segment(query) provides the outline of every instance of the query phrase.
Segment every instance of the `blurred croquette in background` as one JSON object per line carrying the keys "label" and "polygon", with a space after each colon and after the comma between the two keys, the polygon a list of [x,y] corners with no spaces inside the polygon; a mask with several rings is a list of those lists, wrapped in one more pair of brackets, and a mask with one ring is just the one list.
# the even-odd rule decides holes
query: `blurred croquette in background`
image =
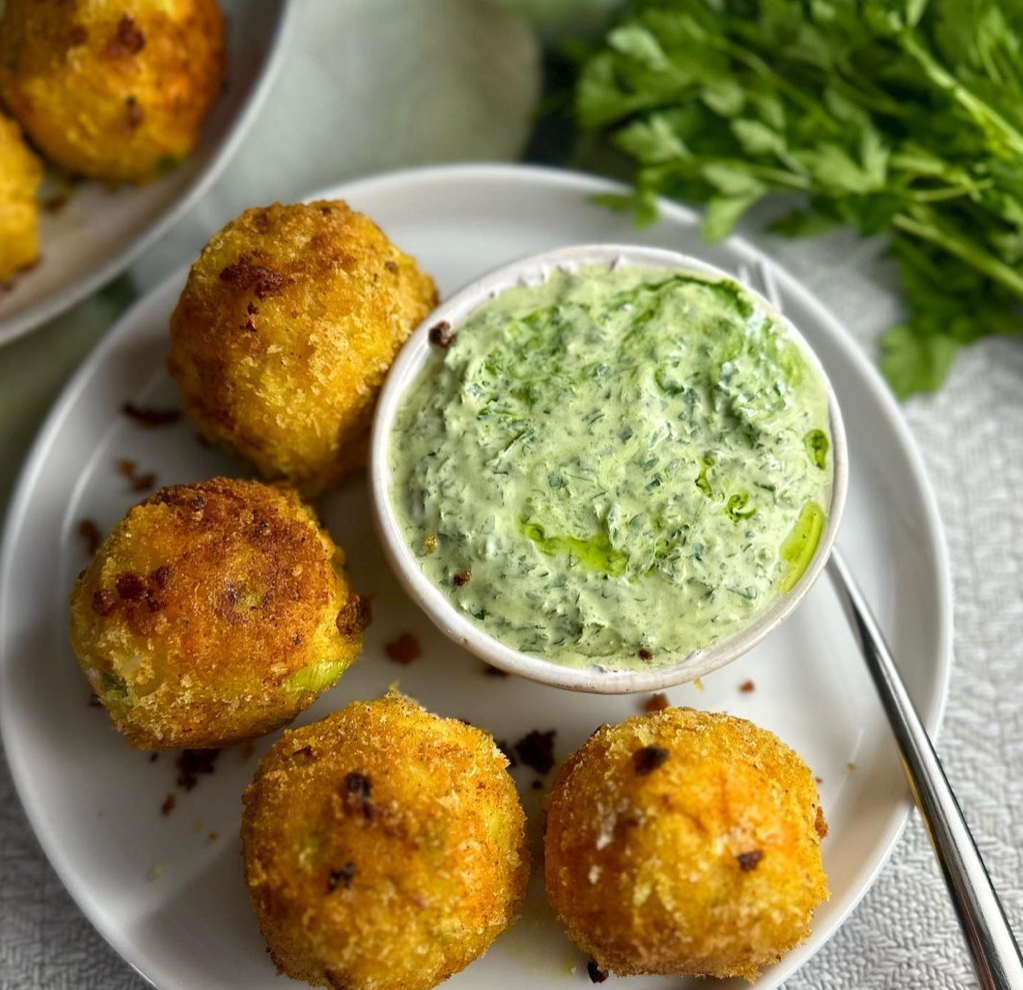
{"label": "blurred croquette in background", "polygon": [[148,180],[187,157],[198,141],[200,127],[222,87],[226,60],[223,18],[215,0],[42,0],[7,0],[0,23],[0,97],[42,154],[71,173],[104,180],[138,182]]}
{"label": "blurred croquette in background", "polygon": [[42,176],[42,165],[24,141],[17,123],[0,112],[0,282],[19,270],[35,262],[38,257],[38,242],[37,233],[38,211],[35,194]]}

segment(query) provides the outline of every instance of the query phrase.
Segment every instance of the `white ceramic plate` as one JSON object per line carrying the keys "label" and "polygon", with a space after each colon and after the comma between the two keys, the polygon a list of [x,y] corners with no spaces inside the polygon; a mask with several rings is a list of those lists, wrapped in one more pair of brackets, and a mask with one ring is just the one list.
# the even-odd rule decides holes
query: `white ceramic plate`
{"label": "white ceramic plate", "polygon": [[[82,909],[122,956],[162,990],[281,990],[245,900],[237,835],[239,796],[271,739],[221,754],[214,774],[186,793],[176,789],[173,757],[135,752],[111,727],[103,710],[88,706],[89,691],[67,644],[66,594],[87,557],[76,525],[87,517],[107,531],[137,498],[113,462],[129,457],[166,484],[245,470],[230,459],[198,444],[189,422],[146,431],[117,413],[127,398],[158,407],[177,403],[166,371],[167,319],[185,277],[181,271],[131,310],[84,364],[43,428],[12,503],[0,563],[0,725],[17,788],[44,849]],[[829,937],[866,890],[902,829],[910,808],[902,773],[878,703],[829,584],[821,580],[787,622],[743,658],[705,679],[703,692],[686,685],[668,692],[673,703],[733,712],[771,729],[797,749],[822,779],[822,799],[831,830],[823,848],[833,898],[818,911],[814,936],[759,979],[759,988],[775,987]],[[848,500],[839,541],[876,608],[926,725],[936,731],[947,692],[951,638],[948,570],[934,503],[907,431],[878,376],[833,318],[787,274],[776,272],[783,307],[814,347],[835,386],[847,423],[850,465]],[[458,166],[397,173],[330,190],[371,215],[437,278],[442,295],[509,259],[570,243],[632,241],[678,249],[730,270],[759,257],[751,245],[736,239],[709,249],[701,243],[692,212],[667,204],[661,224],[638,234],[624,217],[590,204],[587,196],[611,184],[567,173],[513,166]],[[508,741],[533,729],[557,729],[556,756],[565,757],[598,725],[637,713],[643,697],[578,695],[519,679],[487,676],[482,662],[454,646],[406,599],[384,563],[369,521],[365,479],[361,476],[323,503],[324,520],[348,552],[350,573],[358,590],[372,595],[375,615],[362,659],[300,719],[316,719],[354,699],[376,696],[393,681],[441,714],[467,718]],[[448,985],[489,990],[586,987],[585,959],[567,942],[544,901],[537,869],[522,918],[487,954]],[[420,638],[424,655],[409,667],[387,659],[383,646],[405,630]],[[537,775],[522,766],[515,771],[536,843],[541,823]],[[678,979],[639,978],[621,983],[650,990],[680,987]],[[159,807],[168,793],[176,793],[175,811],[164,818]]]}
{"label": "white ceramic plate", "polygon": [[158,180],[142,186],[123,185],[111,188],[100,182],[84,182],[74,187],[67,203],[53,214],[40,209],[40,263],[31,270],[18,274],[0,295],[0,345],[54,317],[120,273],[194,203],[228,161],[269,88],[294,7],[289,0],[267,0],[259,5],[259,14],[255,17],[247,0],[219,0],[227,21],[228,67],[226,85],[204,125],[199,146],[185,162]]}

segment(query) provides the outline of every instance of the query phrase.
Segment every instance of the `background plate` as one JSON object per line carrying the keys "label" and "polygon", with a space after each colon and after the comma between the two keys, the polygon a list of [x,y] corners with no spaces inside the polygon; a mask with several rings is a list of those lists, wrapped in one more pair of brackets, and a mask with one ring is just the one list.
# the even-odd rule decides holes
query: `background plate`
{"label": "background plate", "polygon": [[[241,792],[273,737],[222,752],[212,774],[187,793],[176,787],[173,755],[134,752],[90,699],[67,642],[66,595],[87,554],[76,527],[85,518],[107,531],[138,498],[114,464],[127,457],[163,484],[245,471],[245,466],[199,444],[187,419],[165,429],[143,430],[117,413],[124,400],[171,406],[178,398],[165,370],[168,318],[186,274],[182,271],[132,309],[79,370],[41,432],[11,506],[0,563],[0,725],[14,779],[41,843],[73,897],[119,953],[162,990],[281,989],[245,900],[237,834]],[[775,987],[827,939],[869,886],[905,823],[910,807],[903,774],[872,686],[829,585],[821,580],[787,622],[742,659],[705,679],[702,692],[690,684],[667,692],[673,703],[729,711],[773,730],[798,750],[821,778],[822,801],[831,829],[823,849],[833,897],[818,911],[814,936],[762,976],[757,987]],[[934,503],[913,444],[883,383],[839,325],[795,280],[777,271],[783,307],[817,351],[841,400],[849,439],[850,484],[840,543],[876,608],[925,723],[936,731],[947,693],[952,633],[948,569]],[[443,296],[501,262],[561,245],[591,241],[631,241],[678,249],[730,270],[762,256],[737,237],[710,249],[701,243],[694,212],[666,203],[661,224],[638,233],[626,218],[590,204],[591,193],[616,188],[609,182],[563,172],[512,166],[454,166],[397,173],[329,190],[369,214],[436,277]],[[637,713],[644,698],[577,695],[518,679],[489,677],[480,661],[451,645],[404,597],[384,564],[369,521],[365,479],[361,475],[321,504],[324,520],[347,551],[354,586],[373,597],[375,617],[360,661],[298,721],[307,723],[355,699],[376,696],[394,680],[434,711],[471,720],[510,742],[533,729],[557,729],[556,754],[564,758],[599,724]],[[489,990],[586,986],[585,959],[569,945],[546,905],[537,868],[522,918],[485,956],[446,986]],[[538,849],[541,794],[536,773],[521,767],[515,771]],[[420,638],[424,655],[407,668],[387,660],[383,646],[406,630]],[[619,981],[622,987],[679,988],[680,980],[645,977]],[[167,794],[176,794],[176,808],[166,817],[159,812]]]}
{"label": "background plate", "polygon": [[199,146],[185,162],[158,180],[141,186],[125,185],[110,187],[99,181],[85,181],[73,188],[69,201],[56,213],[40,209],[40,265],[13,278],[9,290],[0,294],[0,345],[26,332],[84,298],[119,273],[196,201],[229,159],[267,91],[282,50],[282,43],[293,6],[289,0],[266,0],[260,4],[259,15],[254,17],[247,0],[218,0],[227,20],[228,66],[226,84],[203,127]]}

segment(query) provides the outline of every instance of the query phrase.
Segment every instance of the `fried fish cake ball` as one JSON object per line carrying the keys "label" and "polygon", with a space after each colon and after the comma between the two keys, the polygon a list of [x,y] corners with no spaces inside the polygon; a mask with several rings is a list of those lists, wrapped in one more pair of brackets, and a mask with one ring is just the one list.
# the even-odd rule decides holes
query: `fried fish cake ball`
{"label": "fried fish cake ball", "polygon": [[212,238],[194,265],[171,321],[171,367],[188,409],[206,436],[237,450],[270,478],[285,477],[311,496],[365,464],[369,426],[379,389],[401,345],[437,302],[433,279],[419,271],[414,259],[397,249],[371,220],[337,200],[248,210]]}
{"label": "fried fish cake ball", "polygon": [[0,113],[0,281],[35,261],[38,256],[37,226],[38,214],[35,193],[42,176],[42,165],[25,143],[16,122]]}
{"label": "fried fish cake ball", "polygon": [[768,731],[729,715],[672,708],[601,728],[570,757],[556,777],[549,800],[545,845],[545,878],[549,900],[566,925],[570,938],[602,968],[620,974],[646,974],[754,977],[809,934],[813,909],[829,895],[819,846],[826,829],[813,775],[799,756]]}
{"label": "fried fish cake ball", "polygon": [[353,990],[427,990],[477,959],[512,921],[525,890],[529,869],[524,815],[504,757],[489,734],[462,721],[434,716],[406,697],[393,692],[380,700],[354,703],[320,721],[285,734],[264,759],[243,798],[242,843],[249,898],[278,971],[313,985]]}
{"label": "fried fish cake ball", "polygon": [[8,0],[0,26],[0,95],[43,154],[72,173],[113,181],[143,182],[189,154],[197,144],[200,127],[221,89],[225,63],[223,18],[214,0]]}
{"label": "fried fish cake ball", "polygon": [[367,604],[350,590],[342,569],[343,554],[294,492],[253,481],[216,478],[201,483],[164,488],[128,511],[76,582],[71,595],[71,642],[83,670],[116,725],[138,748],[214,748],[266,733],[286,723],[335,682],[361,650],[361,632],[368,618]]}

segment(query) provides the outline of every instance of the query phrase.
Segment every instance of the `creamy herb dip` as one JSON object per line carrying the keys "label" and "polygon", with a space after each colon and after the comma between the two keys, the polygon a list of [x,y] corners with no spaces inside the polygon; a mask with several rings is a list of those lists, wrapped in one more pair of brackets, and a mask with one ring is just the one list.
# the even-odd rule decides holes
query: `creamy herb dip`
{"label": "creamy herb dip", "polygon": [[555,270],[543,285],[512,288],[476,310],[459,328],[434,332],[433,354],[402,400],[391,436],[392,501],[409,545],[423,570],[459,610],[510,647],[563,664],[633,669],[670,664],[738,629],[796,583],[817,549],[830,499],[832,472],[825,387],[818,374],[771,316],[736,284],[672,270],[593,267],[569,275]]}

